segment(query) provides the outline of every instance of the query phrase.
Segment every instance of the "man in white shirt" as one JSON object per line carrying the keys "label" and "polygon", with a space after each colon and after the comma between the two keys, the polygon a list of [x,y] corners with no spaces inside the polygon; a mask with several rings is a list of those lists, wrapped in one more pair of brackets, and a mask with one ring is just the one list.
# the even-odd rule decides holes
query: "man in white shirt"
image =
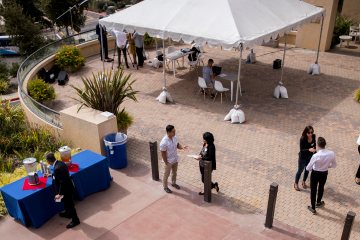
{"label": "man in white shirt", "polygon": [[166,128],[167,135],[164,137],[160,143],[160,149],[162,157],[162,161],[164,162],[164,167],[163,184],[164,190],[168,193],[172,193],[172,192],[168,187],[168,178],[170,174],[170,171],[172,171],[172,186],[176,188],[176,189],[180,189],[180,187],[176,184],[176,180],[178,164],[179,158],[177,154],[177,149],[182,149],[186,151],[190,151],[189,150],[187,146],[183,146],[178,143],[177,138],[175,135],[175,129],[173,125],[168,125]]}
{"label": "man in white shirt", "polygon": [[116,37],[117,50],[118,56],[118,69],[121,65],[121,51],[122,51],[124,56],[126,67],[129,68],[127,60],[126,51],[126,33],[122,31],[118,31],[114,29],[111,31],[113,31]]}
{"label": "man in white shirt", "polygon": [[[335,168],[337,165],[335,158],[334,152],[329,150],[325,149],[326,143],[325,139],[319,136],[317,143],[319,151],[313,155],[309,163],[306,168],[307,171],[313,170],[312,171],[310,179],[311,191],[311,206],[312,207],[308,206],[308,210],[314,214],[316,214],[315,207],[321,207],[325,205],[325,202],[321,200],[323,196],[324,188],[327,178],[329,168]],[[319,184],[318,195],[317,200],[315,205],[317,188]]]}

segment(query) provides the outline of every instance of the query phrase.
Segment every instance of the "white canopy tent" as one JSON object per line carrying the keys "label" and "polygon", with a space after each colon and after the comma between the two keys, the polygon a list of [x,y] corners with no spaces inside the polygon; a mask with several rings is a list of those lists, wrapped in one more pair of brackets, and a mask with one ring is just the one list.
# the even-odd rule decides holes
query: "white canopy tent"
{"label": "white canopy tent", "polygon": [[[222,46],[223,49],[230,50],[234,47],[241,49],[240,54],[240,61],[242,50],[247,48],[252,49],[257,45],[261,45],[263,41],[266,42],[288,33],[325,15],[325,9],[319,8],[299,0],[187,0],[145,0],[129,8],[107,17],[100,20],[99,23],[109,29],[124,30],[131,32],[135,30],[142,35],[146,32],[152,37],[159,36],[163,39],[167,39],[169,37],[175,41],[183,40],[187,44],[194,42],[201,46],[208,44],[213,47]],[[239,64],[238,81],[236,101],[232,114],[237,111],[239,107],[237,103],[240,86],[240,71],[241,67]],[[166,78],[164,69],[164,91],[166,91]]]}

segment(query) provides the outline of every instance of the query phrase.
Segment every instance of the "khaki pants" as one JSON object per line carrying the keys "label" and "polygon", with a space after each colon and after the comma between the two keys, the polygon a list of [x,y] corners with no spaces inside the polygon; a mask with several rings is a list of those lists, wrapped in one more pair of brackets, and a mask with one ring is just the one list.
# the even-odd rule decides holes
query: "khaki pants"
{"label": "khaki pants", "polygon": [[178,163],[172,163],[174,164],[168,163],[166,166],[164,162],[164,170],[163,181],[163,185],[164,189],[168,188],[168,178],[170,174],[171,169],[172,171],[172,184],[176,184],[176,179],[177,173]]}

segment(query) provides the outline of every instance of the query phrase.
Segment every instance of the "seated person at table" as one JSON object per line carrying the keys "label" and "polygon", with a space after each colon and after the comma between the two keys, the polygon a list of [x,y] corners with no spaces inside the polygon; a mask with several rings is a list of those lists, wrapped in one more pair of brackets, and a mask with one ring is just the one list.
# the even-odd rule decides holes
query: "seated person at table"
{"label": "seated person at table", "polygon": [[[60,199],[64,203],[65,213],[59,213],[60,217],[68,218],[72,218],[72,222],[65,227],[68,228],[72,228],[81,223],[80,222],[75,209],[73,201],[73,195],[76,191],[72,181],[67,167],[65,163],[61,161],[57,161],[53,153],[50,152],[45,155],[45,158],[48,164],[53,166],[54,170],[52,177],[53,178],[52,183],[55,193],[55,200]],[[50,177],[52,175],[44,174],[45,177]]]}
{"label": "seated person at table", "polygon": [[214,95],[216,91],[214,87],[215,79],[215,75],[212,70],[212,66],[214,62],[212,59],[209,59],[208,61],[208,65],[204,67],[203,68],[203,79],[205,80],[207,87],[212,88],[211,97],[213,98],[216,96]]}

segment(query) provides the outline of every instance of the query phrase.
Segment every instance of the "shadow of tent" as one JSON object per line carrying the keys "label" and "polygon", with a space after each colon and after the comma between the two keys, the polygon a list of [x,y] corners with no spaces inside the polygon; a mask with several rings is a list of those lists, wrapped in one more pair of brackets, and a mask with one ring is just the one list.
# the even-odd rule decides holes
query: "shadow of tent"
{"label": "shadow of tent", "polygon": [[[279,81],[281,72],[280,69],[273,69],[271,64],[267,64],[259,61],[255,64],[244,64],[240,75],[244,76],[241,80],[242,89],[245,93],[239,99],[246,117],[246,123],[254,124],[263,126],[267,128],[276,130],[280,129],[287,133],[295,134],[302,130],[303,126],[315,123],[329,113],[346,98],[350,96],[359,86],[358,81],[340,77],[323,74],[314,76],[306,73],[306,71],[285,67],[283,76],[284,84],[288,91],[289,99],[277,99],[273,97],[273,92]],[[208,97],[205,101],[197,97],[199,89],[196,73],[193,70],[191,74],[177,75],[178,81],[168,81],[168,90],[176,103],[191,107],[206,112],[217,114],[219,122],[221,121],[233,106],[234,102],[230,102],[223,101],[222,106],[218,100],[214,102]],[[222,66],[224,71],[237,73],[237,58],[231,58],[223,61],[217,62],[217,66]],[[225,88],[230,88],[230,82],[225,80],[221,80]],[[157,97],[161,90],[149,93],[150,96]],[[294,120],[290,123],[286,123],[289,119]],[[236,84],[234,84],[234,98],[235,94]]]}

